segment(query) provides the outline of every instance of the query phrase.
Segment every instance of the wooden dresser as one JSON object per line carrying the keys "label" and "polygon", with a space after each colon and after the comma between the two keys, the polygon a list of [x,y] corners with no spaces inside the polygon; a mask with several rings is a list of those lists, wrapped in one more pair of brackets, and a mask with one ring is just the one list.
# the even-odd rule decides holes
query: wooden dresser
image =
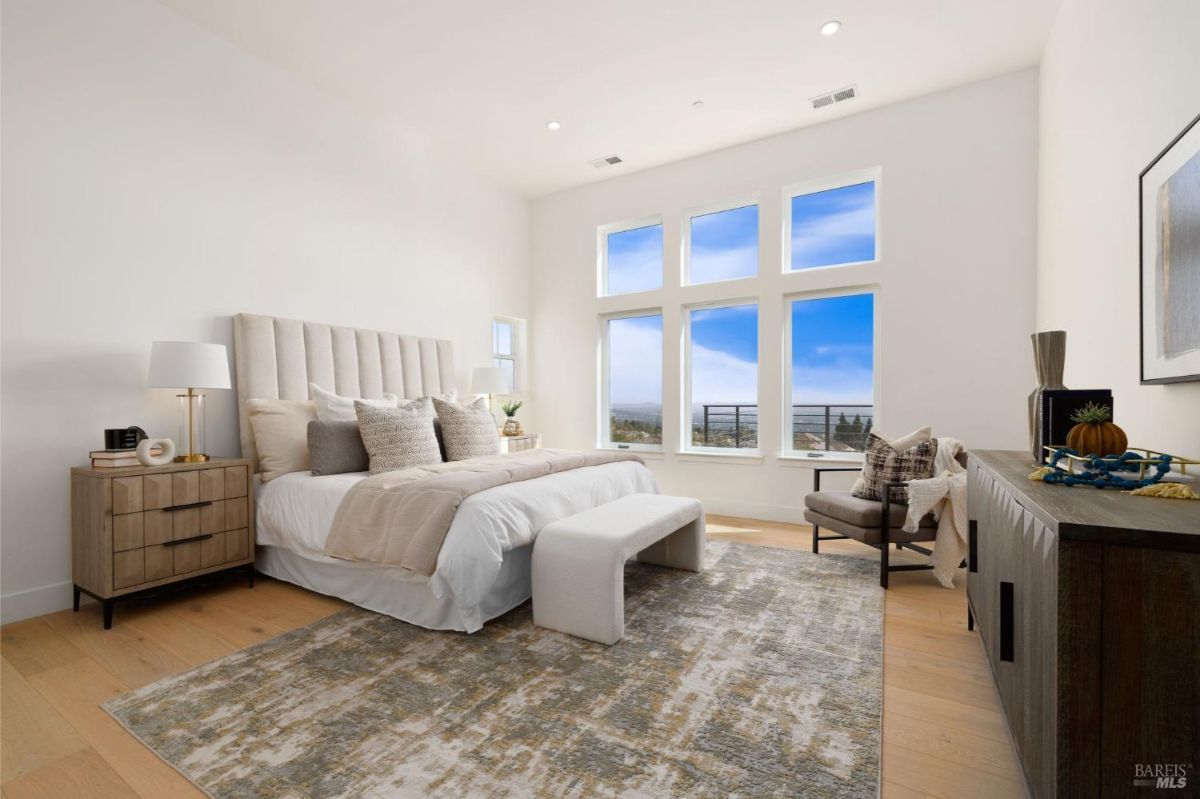
{"label": "wooden dresser", "polygon": [[72,557],[75,611],[79,606],[81,592],[103,602],[104,628],[111,628],[114,600],[149,589],[222,570],[246,567],[253,586],[254,516],[251,467],[249,460],[215,459],[201,463],[183,463],[164,466],[111,469],[75,468],[71,469]]}
{"label": "wooden dresser", "polygon": [[[1098,797],[1197,796],[1200,760],[1200,502],[1137,497],[1110,489],[1058,486],[1027,479],[1033,469],[1027,452],[971,451],[968,470],[969,512],[968,597],[972,621],[979,631],[1032,797]],[[1175,782],[1158,783],[1163,774]]]}

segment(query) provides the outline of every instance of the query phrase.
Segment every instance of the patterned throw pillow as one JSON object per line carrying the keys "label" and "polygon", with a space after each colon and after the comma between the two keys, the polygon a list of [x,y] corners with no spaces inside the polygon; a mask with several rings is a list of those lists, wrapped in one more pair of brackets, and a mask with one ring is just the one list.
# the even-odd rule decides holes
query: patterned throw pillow
{"label": "patterned throw pillow", "polygon": [[[872,432],[868,437],[867,447],[865,452],[862,479],[852,492],[855,497],[880,501],[885,483],[931,478],[937,449],[937,439],[930,439],[900,452],[883,438]],[[893,490],[891,500],[906,504],[908,500],[907,488]]]}
{"label": "patterned throw pillow", "polygon": [[487,398],[481,398],[470,404],[444,401],[435,397],[433,401],[440,425],[447,461],[454,461],[483,456],[499,454],[501,445],[495,420],[488,407]]}
{"label": "patterned throw pillow", "polygon": [[357,400],[354,405],[361,436],[369,457],[369,474],[375,474],[418,466],[436,464],[442,461],[433,425],[434,418],[433,405],[427,397],[394,408],[373,406]]}

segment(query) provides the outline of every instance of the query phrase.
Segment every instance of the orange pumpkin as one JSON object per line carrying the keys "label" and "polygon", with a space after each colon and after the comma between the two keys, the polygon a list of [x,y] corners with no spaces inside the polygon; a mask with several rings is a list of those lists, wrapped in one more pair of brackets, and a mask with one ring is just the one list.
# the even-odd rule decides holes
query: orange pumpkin
{"label": "orange pumpkin", "polygon": [[1085,422],[1077,424],[1068,432],[1066,445],[1081,455],[1095,455],[1102,456],[1123,454],[1127,451],[1128,441],[1126,433],[1118,426],[1110,421],[1102,422]]}

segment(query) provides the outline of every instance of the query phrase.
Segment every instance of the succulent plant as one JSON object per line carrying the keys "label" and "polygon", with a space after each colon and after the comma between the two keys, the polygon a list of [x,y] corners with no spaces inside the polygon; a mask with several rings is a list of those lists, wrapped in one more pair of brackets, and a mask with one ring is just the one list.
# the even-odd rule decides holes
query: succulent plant
{"label": "succulent plant", "polygon": [[514,417],[517,412],[522,406],[524,402],[518,401],[507,401],[500,406],[506,417]]}
{"label": "succulent plant", "polygon": [[1097,424],[1111,421],[1112,417],[1112,411],[1110,406],[1095,402],[1089,402],[1074,412],[1070,417],[1071,421],[1081,424]]}

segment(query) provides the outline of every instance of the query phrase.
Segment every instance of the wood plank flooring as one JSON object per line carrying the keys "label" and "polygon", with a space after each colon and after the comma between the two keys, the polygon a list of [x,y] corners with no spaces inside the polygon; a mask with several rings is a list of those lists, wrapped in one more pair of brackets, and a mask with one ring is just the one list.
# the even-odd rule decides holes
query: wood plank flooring
{"label": "wood plank flooring", "polygon": [[[0,627],[0,791],[5,799],[32,797],[197,797],[204,795],[129,735],[98,706],[104,700],[316,620],[346,607],[346,603],[263,577],[251,591],[240,579],[217,577],[209,584],[155,598],[118,603],[113,630],[102,631],[98,603]],[[961,585],[952,591],[941,588],[928,572],[894,573],[886,598],[882,794],[885,799],[983,797],[1025,797],[1019,767],[977,637],[965,629],[965,593]],[[709,537],[773,547],[808,549],[811,533],[807,526],[708,516]],[[822,553],[878,558],[876,551],[851,541],[822,542]],[[897,552],[897,562],[914,556]]]}

